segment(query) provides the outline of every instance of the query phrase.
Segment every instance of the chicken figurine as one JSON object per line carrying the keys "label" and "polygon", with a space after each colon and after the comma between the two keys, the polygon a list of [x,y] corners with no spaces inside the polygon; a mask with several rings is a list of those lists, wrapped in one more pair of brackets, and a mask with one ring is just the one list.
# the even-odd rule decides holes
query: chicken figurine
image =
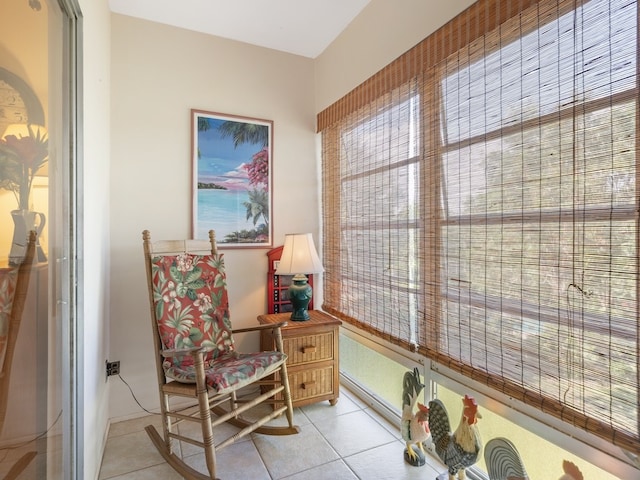
{"label": "chicken figurine", "polygon": [[440,400],[436,399],[429,402],[429,424],[436,453],[448,468],[448,480],[455,480],[456,474],[460,480],[466,479],[465,469],[476,463],[479,457],[482,446],[481,438],[477,426],[477,422],[481,415],[478,411],[478,406],[474,398],[466,395],[463,399],[463,410],[459,425],[452,434],[447,411],[444,405]]}
{"label": "chicken figurine", "polygon": [[505,438],[499,437],[491,439],[487,442],[484,453],[484,457],[490,480],[530,480],[518,451],[511,441]]}
{"label": "chicken figurine", "polygon": [[[498,437],[490,440],[487,444],[485,448],[484,456],[490,480],[531,480],[525,469],[523,462],[515,446],[506,438]],[[584,480],[583,474],[575,464],[565,459],[562,466],[564,474],[558,480]]]}
{"label": "chicken figurine", "polygon": [[567,460],[563,460],[563,469],[564,473],[559,480],[584,480],[583,475],[577,466],[573,463]]}
{"label": "chicken figurine", "polygon": [[[404,452],[405,461],[413,466],[421,466],[425,464],[425,460],[424,442],[426,442],[431,438],[428,422],[428,415],[429,409],[424,405],[418,402],[418,398],[424,387],[420,380],[420,374],[416,367],[412,372],[406,372],[403,379],[402,415],[401,420],[401,429],[402,437],[405,442],[407,447]],[[413,412],[417,404],[417,411]]]}

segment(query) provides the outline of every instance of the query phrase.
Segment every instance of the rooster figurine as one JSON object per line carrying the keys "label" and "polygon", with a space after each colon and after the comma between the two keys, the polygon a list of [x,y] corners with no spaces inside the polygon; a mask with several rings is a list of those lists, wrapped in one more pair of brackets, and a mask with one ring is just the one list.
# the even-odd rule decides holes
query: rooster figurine
{"label": "rooster figurine", "polygon": [[585,480],[581,472],[577,466],[573,463],[567,460],[563,460],[563,469],[564,473],[559,480]]}
{"label": "rooster figurine", "polygon": [[[431,435],[428,424],[428,415],[429,409],[424,405],[416,401],[425,386],[420,381],[420,375],[417,367],[412,372],[406,372],[403,381],[403,387],[401,427],[402,438],[406,443],[407,448],[404,453],[405,461],[413,466],[421,466],[425,464],[425,454],[423,442],[429,441]],[[414,408],[417,404],[418,409],[414,414]]]}
{"label": "rooster figurine", "polygon": [[484,457],[490,480],[530,480],[525,469],[523,462],[515,446],[508,439],[499,437],[490,440],[485,447]]}
{"label": "rooster figurine", "polygon": [[457,473],[459,480],[463,480],[467,477],[464,470],[477,462],[482,446],[480,435],[476,423],[481,416],[478,410],[478,406],[474,398],[465,395],[463,402],[463,411],[459,425],[455,432],[451,433],[450,423],[446,409],[441,401],[436,399],[429,402],[429,424],[436,453],[448,468],[449,480],[454,480]]}
{"label": "rooster figurine", "polygon": [[[493,439],[488,442],[485,449],[484,456],[490,480],[531,480],[527,474],[522,460],[516,448],[510,441],[505,438],[498,437]],[[584,480],[582,473],[575,464],[567,460],[563,461],[563,469],[564,473],[559,480]]]}

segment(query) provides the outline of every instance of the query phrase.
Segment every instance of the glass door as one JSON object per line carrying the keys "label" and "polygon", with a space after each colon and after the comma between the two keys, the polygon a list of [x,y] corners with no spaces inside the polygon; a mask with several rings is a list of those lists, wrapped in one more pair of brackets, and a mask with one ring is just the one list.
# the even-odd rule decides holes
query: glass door
{"label": "glass door", "polygon": [[[72,419],[75,378],[71,352],[74,324],[74,266],[72,261],[75,229],[72,224],[74,201],[75,76],[75,0],[16,0],[3,3],[0,18],[0,478],[75,478],[75,434],[70,426],[77,424]],[[25,283],[25,269],[18,273],[19,265],[24,261],[28,231],[37,232],[36,254]],[[16,294],[22,282],[26,287],[26,297]]]}

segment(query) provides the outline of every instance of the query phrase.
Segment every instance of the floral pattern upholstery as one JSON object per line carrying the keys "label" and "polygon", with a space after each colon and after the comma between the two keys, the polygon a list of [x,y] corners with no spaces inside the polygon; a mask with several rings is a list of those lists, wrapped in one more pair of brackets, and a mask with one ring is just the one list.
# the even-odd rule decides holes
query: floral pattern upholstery
{"label": "floral pattern upholstery", "polygon": [[7,339],[12,308],[19,268],[3,269],[0,275],[0,372],[2,372],[5,358],[7,343]]}
{"label": "floral pattern upholstery", "polygon": [[[155,316],[163,349],[186,349],[203,346],[207,385],[219,393],[251,383],[256,378],[270,372],[286,360],[286,355],[278,352],[265,352],[242,354],[235,351],[230,320],[223,255],[199,255],[183,253],[178,255],[156,256],[152,258],[152,276]],[[186,354],[167,357],[162,365],[166,376],[183,383],[195,383],[195,371],[192,355]]]}
{"label": "floral pattern upholstery", "polygon": [[[272,372],[286,359],[286,355],[274,351],[243,354],[234,351],[219,357],[205,365],[205,372],[207,385],[219,393],[238,388],[250,384],[256,379]],[[188,367],[177,367],[173,366],[164,370],[167,376],[183,383],[196,383],[195,369],[192,365]]]}

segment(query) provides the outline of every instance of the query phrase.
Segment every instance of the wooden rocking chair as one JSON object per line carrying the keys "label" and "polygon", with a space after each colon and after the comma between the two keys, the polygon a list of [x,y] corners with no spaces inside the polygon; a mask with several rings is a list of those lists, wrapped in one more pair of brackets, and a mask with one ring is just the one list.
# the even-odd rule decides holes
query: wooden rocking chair
{"label": "wooden rocking chair", "polygon": [[[294,434],[299,432],[299,428],[293,425],[293,412],[286,370],[286,355],[283,351],[280,328],[285,324],[268,325],[232,330],[230,322],[223,256],[218,254],[213,230],[209,232],[209,241],[198,240],[152,241],[148,230],[144,230],[143,239],[162,418],[163,436],[151,424],[146,430],[157,449],[171,466],[186,479],[216,479],[216,451],[229,445],[251,432],[276,435]],[[233,333],[273,329],[278,351],[251,353],[238,353],[234,347]],[[182,441],[203,448],[209,476],[194,469],[175,453],[173,441]],[[227,421],[241,430],[218,444],[213,443],[215,427]],[[198,422],[201,427],[202,438],[196,438],[178,430],[181,422]],[[258,387],[250,400],[242,400],[237,391],[250,385]],[[288,426],[270,426],[266,423],[286,413]],[[256,419],[254,407],[267,403],[270,407],[260,410],[260,417]],[[277,393],[284,400],[276,400]],[[185,402],[193,407],[186,409]]]}
{"label": "wooden rocking chair", "polygon": [[[0,279],[0,325],[4,324],[0,333],[0,434],[3,429],[7,411],[13,360],[17,341],[28,291],[31,271],[36,249],[36,240],[37,236],[35,231],[30,231],[24,258],[20,264],[8,271],[6,276]],[[37,455],[37,451],[29,451],[22,456],[11,468],[4,478],[8,480],[17,478],[33,459]]]}

